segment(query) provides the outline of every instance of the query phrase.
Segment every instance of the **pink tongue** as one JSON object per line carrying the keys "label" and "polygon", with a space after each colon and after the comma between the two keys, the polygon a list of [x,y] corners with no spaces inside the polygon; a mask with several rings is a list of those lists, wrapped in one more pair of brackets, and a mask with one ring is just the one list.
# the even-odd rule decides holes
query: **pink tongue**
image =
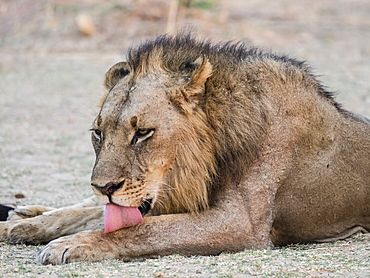
{"label": "pink tongue", "polygon": [[138,224],[142,221],[142,216],[140,212],[137,207],[128,207],[120,206],[113,204],[106,204],[105,210],[104,233],[108,233],[125,227],[129,227]]}

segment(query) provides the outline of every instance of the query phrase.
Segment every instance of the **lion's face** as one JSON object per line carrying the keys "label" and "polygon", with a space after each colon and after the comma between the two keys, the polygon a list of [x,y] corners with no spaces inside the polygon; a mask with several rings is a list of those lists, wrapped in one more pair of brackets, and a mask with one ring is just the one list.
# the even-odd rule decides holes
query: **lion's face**
{"label": "lion's face", "polygon": [[179,133],[177,126],[183,119],[168,99],[166,92],[167,88],[162,81],[165,76],[156,76],[150,75],[138,80],[133,84],[129,84],[128,77],[121,79],[109,93],[93,126],[92,140],[96,155],[96,160],[92,177],[92,183],[95,189],[100,188],[97,192],[105,194],[109,201],[122,206],[140,206],[144,200],[155,200],[159,189],[163,187],[163,180],[176,155],[179,141]]}
{"label": "lion's face", "polygon": [[92,184],[95,194],[103,197],[106,203],[112,203],[122,206],[141,207],[145,210],[149,210],[149,204],[154,205],[159,195],[165,195],[173,189],[168,180],[177,157],[189,140],[189,131],[191,134],[189,114],[173,103],[185,101],[183,95],[184,83],[188,81],[188,77],[180,78],[164,71],[149,72],[148,74],[133,77],[125,63],[119,63],[111,68],[106,75],[105,84],[109,91],[104,100],[99,114],[94,121],[92,129],[92,141],[96,154],[96,160],[92,175]]}

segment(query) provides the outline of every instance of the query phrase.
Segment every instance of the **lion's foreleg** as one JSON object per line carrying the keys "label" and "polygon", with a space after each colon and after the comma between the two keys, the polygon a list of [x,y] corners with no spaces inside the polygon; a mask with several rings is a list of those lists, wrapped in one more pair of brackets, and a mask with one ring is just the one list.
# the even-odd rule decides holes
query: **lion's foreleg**
{"label": "lion's foreleg", "polygon": [[[128,259],[144,257],[153,257],[172,254],[191,255],[214,255],[223,252],[234,252],[246,249],[269,248],[271,243],[268,237],[269,231],[255,230],[252,226],[251,218],[243,203],[243,197],[234,193],[234,196],[221,200],[218,207],[196,214],[175,214],[146,217],[142,223],[132,227],[105,234],[98,231],[84,232],[69,236],[60,238],[51,242],[39,252],[37,261],[41,264],[59,264],[83,260],[90,261],[96,261],[106,259]],[[257,231],[264,232],[265,236],[255,235]],[[261,215],[267,215],[264,211]]]}
{"label": "lion's foreleg", "polygon": [[[162,255],[176,254],[189,255],[206,255],[217,254],[224,251],[238,251],[252,246],[252,239],[247,239],[247,232],[243,224],[237,224],[231,225],[231,221],[238,221],[223,218],[222,212],[215,214],[216,219],[210,219],[211,211],[200,215],[181,214],[165,215],[152,217],[148,217],[139,225],[129,228],[105,234],[101,232],[84,232],[69,236],[60,238],[51,242],[39,252],[37,261],[41,264],[60,264],[83,260],[90,261],[96,261],[106,259],[128,259],[144,257],[152,257]],[[250,246],[245,243],[249,241]]]}
{"label": "lion's foreleg", "polygon": [[49,211],[55,210],[55,208],[47,207],[36,205],[29,205],[25,206],[18,206],[14,208],[14,210],[9,211],[8,214],[7,220],[18,220],[27,218],[31,218],[42,214]]}
{"label": "lion's foreleg", "polygon": [[71,206],[44,212],[43,214],[30,218],[0,222],[0,241],[9,241],[15,243],[19,243],[36,244],[45,243],[62,236],[76,233],[81,231],[101,229],[103,224],[103,206],[97,204],[96,198],[92,197],[76,205]]}

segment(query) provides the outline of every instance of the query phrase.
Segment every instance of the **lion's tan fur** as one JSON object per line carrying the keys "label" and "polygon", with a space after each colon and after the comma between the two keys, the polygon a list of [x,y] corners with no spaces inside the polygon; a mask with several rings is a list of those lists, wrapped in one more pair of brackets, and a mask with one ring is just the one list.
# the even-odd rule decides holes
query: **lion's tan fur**
{"label": "lion's tan fur", "polygon": [[[182,128],[187,146],[181,146],[177,156],[172,170],[166,181],[172,189],[159,198],[169,198],[160,202],[161,206],[154,208],[159,213],[169,213],[190,211],[194,212],[208,208],[208,199],[212,191],[212,186],[217,187],[218,176],[222,176],[225,181],[227,175],[233,181],[243,174],[243,170],[258,154],[258,143],[261,138],[266,122],[267,105],[262,94],[253,94],[247,95],[245,86],[240,84],[242,80],[236,80],[235,76],[239,70],[238,61],[230,61],[228,52],[211,53],[206,57],[198,51],[205,47],[210,47],[210,42],[204,42],[189,48],[187,46],[186,40],[194,40],[189,36],[180,36],[165,46],[155,43],[147,48],[143,47],[130,51],[128,60],[129,68],[132,72],[131,80],[138,79],[152,72],[176,72],[181,71],[185,64],[192,61],[198,66],[195,72],[189,72],[191,76],[190,85],[168,90],[169,97],[173,104],[179,107],[188,118],[190,123]],[[228,100],[226,93],[223,97],[219,90],[240,90],[240,96],[235,95],[236,100]],[[206,80],[207,92],[209,96],[207,105],[202,96]],[[107,74],[105,84],[109,83],[112,78],[109,70]],[[229,106],[218,107],[218,102],[230,102]],[[230,71],[225,68],[230,69],[230,62],[236,67]],[[218,93],[213,97],[213,91]],[[223,63],[228,63],[227,67]]]}
{"label": "lion's tan fur", "polygon": [[[231,71],[225,70],[225,65],[211,61],[220,59],[218,52],[205,57],[198,51],[205,46],[210,46],[209,41],[199,45],[193,49],[186,46],[186,40],[194,40],[189,36],[180,37],[166,45],[154,44],[146,49],[142,48],[130,51],[128,61],[127,70],[131,71],[129,82],[133,82],[153,72],[164,72],[169,73],[183,70],[187,63],[193,62],[194,71],[185,69],[183,74],[190,79],[190,83],[185,86],[168,89],[167,94],[172,103],[178,107],[186,116],[189,122],[186,126],[181,127],[181,140],[188,144],[179,146],[178,154],[166,179],[163,191],[158,200],[159,205],[154,207],[154,214],[188,212],[197,212],[209,208],[209,198],[212,193],[212,186],[217,187],[215,183],[218,175],[223,176],[224,181],[228,177],[232,180],[243,174],[246,165],[256,157],[258,152],[258,143],[261,137],[266,121],[266,104],[263,100],[263,95],[250,94],[245,100],[245,88],[240,86],[240,80],[235,80],[238,68],[238,61],[234,61],[236,68]],[[240,90],[240,96],[236,95],[237,101],[233,100],[225,111],[217,107],[219,101],[229,101],[225,99],[220,100],[220,94],[212,98],[213,90],[218,92],[219,88]],[[104,84],[108,91],[119,81],[120,73],[116,70],[122,70],[122,63],[118,63],[109,70],[105,76]],[[207,105],[209,109],[205,109],[202,95],[204,91],[206,81],[210,96]],[[225,57],[221,57],[221,62],[230,63],[227,52]],[[105,93],[99,104],[103,105],[109,93]],[[176,53],[170,55],[172,47]],[[228,114],[232,116],[229,118],[224,116]],[[184,45],[183,50],[180,45]],[[231,114],[229,109],[233,110]]]}
{"label": "lion's tan fur", "polygon": [[[287,244],[329,241],[344,238],[356,232],[370,232],[370,120],[343,109],[324,88],[303,62],[248,47],[241,43],[221,43],[215,45],[208,41],[197,40],[189,34],[181,34],[173,37],[161,36],[130,50],[127,61],[116,64],[106,73],[104,83],[107,90],[100,102],[101,109],[92,127],[96,161],[92,176],[92,184],[95,192],[103,203],[111,202],[121,206],[140,207],[145,215],[150,204],[149,215],[140,224],[110,233],[92,232],[81,233],[54,241],[41,250],[37,258],[40,263],[63,263],[81,260],[99,260],[109,258],[125,259],[158,256],[177,253],[185,255],[205,255],[239,251],[246,248],[255,249]],[[77,233],[84,227],[86,214],[76,213],[78,219],[67,220],[71,209],[56,211],[23,222],[7,223],[2,231],[0,225],[0,239],[15,238],[19,242],[40,243],[43,238],[60,237],[59,226],[74,226]],[[32,236],[22,236],[19,231],[26,230],[32,223]],[[102,217],[101,208],[95,207],[95,217]],[[48,229],[42,229],[46,225],[53,225]]]}

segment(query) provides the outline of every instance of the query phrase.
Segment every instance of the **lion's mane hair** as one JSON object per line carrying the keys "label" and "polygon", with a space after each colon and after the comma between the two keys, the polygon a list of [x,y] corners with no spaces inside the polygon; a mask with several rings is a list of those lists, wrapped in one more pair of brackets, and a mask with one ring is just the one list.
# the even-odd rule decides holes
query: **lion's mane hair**
{"label": "lion's mane hair", "polygon": [[[168,94],[173,104],[179,106],[179,113],[185,113],[189,120],[189,125],[182,127],[183,143],[166,181],[172,190],[165,190],[159,199],[160,205],[154,210],[159,214],[164,213],[195,212],[206,209],[212,205],[213,194],[225,183],[236,182],[242,178],[249,166],[259,156],[259,148],[269,122],[269,105],[266,97],[268,86],[264,86],[258,71],[275,71],[276,78],[282,77],[294,79],[297,74],[304,77],[304,80],[316,89],[317,93],[330,102],[339,109],[339,105],[333,100],[331,93],[327,92],[315,78],[306,64],[297,60],[262,51],[257,48],[247,46],[242,42],[228,42],[213,44],[209,41],[199,40],[189,33],[183,33],[173,37],[165,35],[152,40],[147,41],[138,47],[129,49],[127,60],[130,70],[135,78],[152,71],[163,70],[172,74],[181,73],[194,67],[194,61],[201,59],[208,61],[211,66],[208,70],[204,86],[194,109],[189,114],[182,106],[182,102],[177,100],[178,94],[170,90]],[[256,63],[263,66],[256,67]]]}

